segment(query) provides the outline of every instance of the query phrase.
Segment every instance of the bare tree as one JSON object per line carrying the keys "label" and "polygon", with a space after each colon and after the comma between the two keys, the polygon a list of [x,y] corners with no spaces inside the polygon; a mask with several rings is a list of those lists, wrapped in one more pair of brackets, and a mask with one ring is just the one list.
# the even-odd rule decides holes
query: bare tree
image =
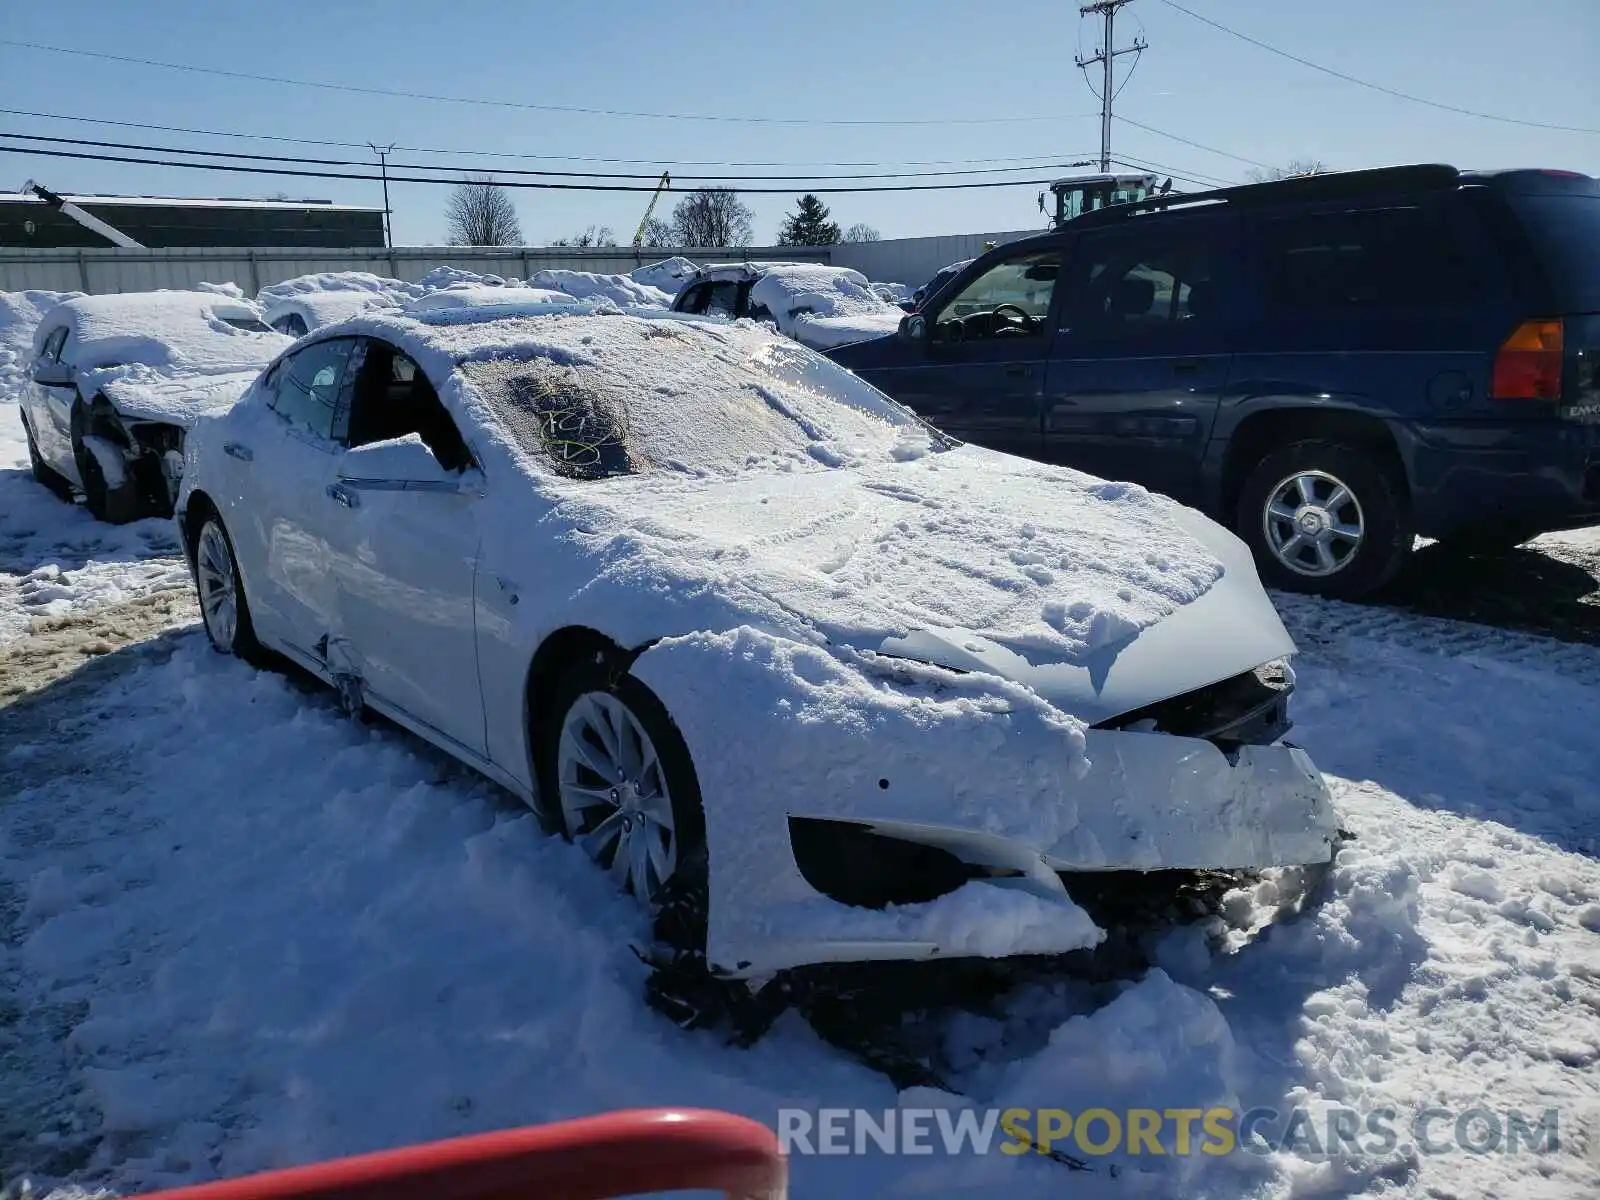
{"label": "bare tree", "polygon": [[881,234],[876,228],[864,223],[856,223],[844,231],[840,240],[845,243],[854,243],[875,242],[881,240]]}
{"label": "bare tree", "polygon": [[1247,178],[1252,182],[1262,182],[1275,181],[1295,177],[1327,173],[1331,170],[1323,161],[1315,159],[1297,159],[1292,161],[1284,168],[1254,168],[1247,173]]}
{"label": "bare tree", "polygon": [[653,216],[645,222],[642,241],[643,246],[650,248],[664,248],[676,245],[673,226],[667,221]]}
{"label": "bare tree", "polygon": [[753,234],[753,211],[740,201],[736,192],[728,188],[704,188],[690,193],[676,205],[671,216],[672,239],[676,245],[686,247],[742,247],[750,244]]}
{"label": "bare tree", "polygon": [[468,246],[495,246],[521,244],[522,236],[515,208],[507,190],[495,182],[492,177],[486,176],[473,181],[457,185],[451,193],[446,212],[448,244]]}
{"label": "bare tree", "polygon": [[553,240],[548,244],[553,247],[613,247],[617,245],[615,234],[611,227],[590,225],[581,233]]}

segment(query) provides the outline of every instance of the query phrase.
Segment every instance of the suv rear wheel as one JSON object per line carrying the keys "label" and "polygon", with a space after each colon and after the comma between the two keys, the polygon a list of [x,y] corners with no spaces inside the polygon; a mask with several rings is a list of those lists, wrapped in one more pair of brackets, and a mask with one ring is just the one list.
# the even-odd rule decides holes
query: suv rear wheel
{"label": "suv rear wheel", "polygon": [[1404,481],[1366,449],[1345,443],[1318,439],[1289,443],[1266,454],[1251,472],[1241,491],[1236,518],[1238,534],[1251,546],[1264,582],[1270,587],[1348,599],[1364,597],[1390,581],[1403,568],[1414,542]]}

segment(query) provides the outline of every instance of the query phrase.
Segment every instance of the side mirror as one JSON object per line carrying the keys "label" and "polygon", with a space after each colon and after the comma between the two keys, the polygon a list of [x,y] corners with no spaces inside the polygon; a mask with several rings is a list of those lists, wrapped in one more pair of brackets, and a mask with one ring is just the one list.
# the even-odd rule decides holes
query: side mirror
{"label": "side mirror", "polygon": [[919,313],[912,313],[901,319],[899,326],[899,332],[900,336],[909,340],[920,341],[926,340],[928,329],[926,317]]}
{"label": "side mirror", "polygon": [[32,374],[34,382],[46,386],[71,386],[74,382],[71,368],[66,364],[54,361],[40,361],[35,363]]}
{"label": "side mirror", "polygon": [[414,434],[397,439],[372,443],[350,449],[342,457],[339,468],[340,480],[353,485],[366,485],[372,489],[464,491],[464,474],[448,471],[424,442]]}

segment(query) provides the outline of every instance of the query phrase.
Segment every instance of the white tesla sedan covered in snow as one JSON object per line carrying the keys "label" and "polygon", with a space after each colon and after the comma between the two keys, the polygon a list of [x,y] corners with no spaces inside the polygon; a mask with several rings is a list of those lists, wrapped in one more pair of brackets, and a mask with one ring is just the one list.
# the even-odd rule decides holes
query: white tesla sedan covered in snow
{"label": "white tesla sedan covered in snow", "polygon": [[260,371],[293,340],[270,329],[257,305],[219,292],[160,291],[76,297],[45,312],[35,335],[30,380],[22,391],[20,408],[34,476],[68,501],[76,489],[84,494],[86,506],[97,519],[116,522],[170,513],[177,493],[186,431],[202,414],[226,408],[241,396]]}
{"label": "white tesla sedan covered in snow", "polygon": [[193,431],[178,509],[209,637],[222,652],[277,651],[513,790],[648,905],[700,890],[707,957],[716,971],[747,978],[814,962],[1055,954],[1098,945],[1106,931],[1074,897],[1074,881],[1175,868],[1248,869],[1329,861],[1337,830],[1324,781],[1301,750],[1282,744],[1293,647],[1240,541],[1199,514],[1141,490],[951,442],[870,386],[796,343],[753,327],[605,306],[365,314],[300,343],[270,366],[237,406]]}

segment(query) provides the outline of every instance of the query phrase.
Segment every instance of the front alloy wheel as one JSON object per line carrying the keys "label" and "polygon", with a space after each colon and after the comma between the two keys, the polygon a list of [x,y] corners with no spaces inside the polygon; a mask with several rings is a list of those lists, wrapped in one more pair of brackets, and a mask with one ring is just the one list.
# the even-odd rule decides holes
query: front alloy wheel
{"label": "front alloy wheel", "polygon": [[654,901],[677,869],[678,845],[673,804],[663,764],[645,724],[619,696],[603,691],[587,691],[574,699],[562,722],[557,749],[557,787],[564,830],[617,882],[645,904]]}
{"label": "front alloy wheel", "polygon": [[1324,470],[1304,470],[1288,476],[1271,489],[1262,516],[1265,541],[1272,554],[1291,572],[1313,578],[1337,574],[1358,551],[1364,538],[1364,516],[1359,500],[1344,482]]}
{"label": "front alloy wheel", "polygon": [[194,543],[194,575],[204,628],[213,647],[220,653],[234,656],[256,665],[263,665],[265,655],[255,636],[249,607],[231,541],[219,517],[213,514],[206,518]]}
{"label": "front alloy wheel", "polygon": [[203,618],[209,638],[217,649],[224,653],[232,653],[238,629],[238,590],[237,575],[230,547],[219,523],[209,519],[202,530],[197,547],[196,560],[197,589]]}

